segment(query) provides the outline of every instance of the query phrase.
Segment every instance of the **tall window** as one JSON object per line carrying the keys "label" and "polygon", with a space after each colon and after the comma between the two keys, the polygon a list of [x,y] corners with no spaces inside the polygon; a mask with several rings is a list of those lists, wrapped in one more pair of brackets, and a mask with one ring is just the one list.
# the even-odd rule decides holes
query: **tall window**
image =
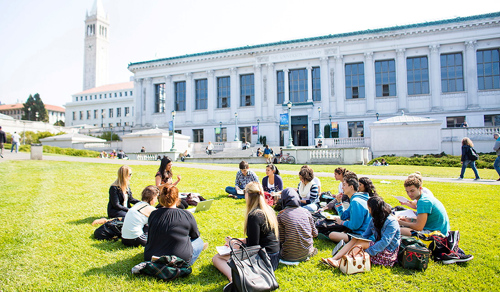
{"label": "tall window", "polygon": [[94,110],[94,119],[97,119],[98,117],[98,110]]}
{"label": "tall window", "polygon": [[244,143],[248,142],[251,143],[251,135],[252,135],[251,131],[251,127],[240,127],[239,130],[239,136],[240,140]]}
{"label": "tall window", "polygon": [[163,83],[159,84],[155,84],[155,113],[161,113],[165,112],[165,99],[166,101],[165,92],[165,84]]}
{"label": "tall window", "polygon": [[109,118],[113,118],[113,108],[110,108],[109,111]]}
{"label": "tall window", "polygon": [[121,108],[116,108],[116,115],[117,117],[121,117]]}
{"label": "tall window", "polygon": [[254,74],[250,74],[246,75],[240,75],[240,106],[253,106],[254,104]]}
{"label": "tall window", "polygon": [[364,70],[364,63],[355,63],[353,64],[346,64],[345,67],[346,96],[346,100],[347,99],[365,98],[365,93]]}
{"label": "tall window", "polygon": [[465,116],[456,116],[454,117],[448,117],[446,118],[447,124],[447,128],[462,127],[464,126],[465,120]]}
{"label": "tall window", "polygon": [[494,49],[492,50],[485,50],[477,51],[477,64],[478,86],[478,90],[500,89],[500,70],[499,49]]}
{"label": "tall window", "polygon": [[225,108],[230,107],[230,77],[218,77],[217,80],[217,108]]}
{"label": "tall window", "polygon": [[87,110],[87,119],[91,119],[91,111],[89,110]]}
{"label": "tall window", "polygon": [[321,92],[320,67],[313,67],[312,70],[312,95],[313,101],[321,101]]}
{"label": "tall window", "polygon": [[442,92],[453,92],[464,91],[463,68],[463,60],[462,53],[452,53],[450,54],[442,54],[440,58],[441,58],[441,82]]}
{"label": "tall window", "polygon": [[208,92],[207,87],[207,79],[201,79],[199,80],[195,80],[195,104],[196,102],[195,109],[198,110],[203,109],[207,109],[208,100],[207,95]]}
{"label": "tall window", "polygon": [[180,82],[175,82],[175,110],[178,111],[185,111],[186,109],[186,84],[185,80]]}
{"label": "tall window", "polygon": [[382,61],[375,61],[375,69],[376,91],[376,97],[396,96],[396,81],[395,60],[384,60]]}
{"label": "tall window", "polygon": [[284,77],[284,71],[277,71],[277,104],[283,104],[285,99]]}
{"label": "tall window", "polygon": [[129,107],[125,107],[124,110],[124,116],[127,117],[128,116],[130,112],[130,108]]}
{"label": "tall window", "polygon": [[500,115],[484,115],[484,126],[487,127],[491,127],[500,126]]}
{"label": "tall window", "polygon": [[79,116],[80,116],[80,120],[83,120],[83,111],[78,112],[80,113]]}
{"label": "tall window", "polygon": [[408,95],[429,94],[429,80],[428,63],[428,59],[426,55],[421,57],[417,57],[407,58],[407,81]]}
{"label": "tall window", "polygon": [[348,133],[349,137],[364,137],[364,122],[362,121],[351,121],[353,122],[348,122]]}
{"label": "tall window", "polygon": [[290,99],[293,103],[300,102],[306,102],[308,97],[308,78],[307,69],[295,69],[289,71],[289,89]]}
{"label": "tall window", "polygon": [[76,120],[76,112],[72,112],[72,116],[73,120]]}
{"label": "tall window", "polygon": [[203,129],[193,129],[193,138],[195,143],[204,142],[203,131]]}

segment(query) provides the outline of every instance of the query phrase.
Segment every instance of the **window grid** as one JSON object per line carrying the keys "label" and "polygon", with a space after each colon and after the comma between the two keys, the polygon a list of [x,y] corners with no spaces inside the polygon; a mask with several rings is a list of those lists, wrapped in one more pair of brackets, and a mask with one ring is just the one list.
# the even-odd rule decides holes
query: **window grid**
{"label": "window grid", "polygon": [[116,115],[117,117],[121,117],[121,108],[116,108]]}
{"label": "window grid", "polygon": [[308,97],[308,78],[307,69],[294,69],[289,71],[289,89],[290,99],[293,103],[302,102],[306,102]]}
{"label": "window grid", "polygon": [[285,85],[284,78],[284,71],[277,71],[277,104],[283,104],[285,99],[285,92],[284,83]]}
{"label": "window grid", "polygon": [[477,63],[478,87],[479,90],[500,89],[500,59],[499,57],[500,53],[500,49],[492,49],[488,50],[476,51]]}
{"label": "window grid", "polygon": [[186,103],[186,84],[185,80],[180,82],[175,82],[175,110],[178,111],[185,111]]}
{"label": "window grid", "polygon": [[353,122],[348,122],[348,133],[349,137],[364,137],[364,122],[362,121],[351,121]]}
{"label": "window grid", "polygon": [[161,113],[165,112],[165,99],[166,101],[165,92],[165,83],[160,83],[162,84],[155,84],[155,113]]}
{"label": "window grid", "polygon": [[217,98],[217,108],[225,108],[230,107],[230,77],[218,77],[217,80],[217,90],[218,94]]}
{"label": "window grid", "polygon": [[441,62],[441,86],[442,92],[455,92],[464,91],[463,68],[463,60],[462,53],[452,53],[450,54],[443,54],[440,56]]}
{"label": "window grid", "polygon": [[345,72],[346,94],[346,99],[365,98],[365,93],[364,70],[364,63],[355,63],[351,64],[345,64]]}
{"label": "window grid", "polygon": [[87,110],[87,120],[91,119],[91,111],[89,110]]}
{"label": "window grid", "polygon": [[313,101],[321,101],[321,88],[320,71],[320,67],[313,67],[312,70],[312,95]]}
{"label": "window grid", "polygon": [[253,106],[254,104],[254,74],[250,74],[246,75],[240,75],[240,106]]}
{"label": "window grid", "polygon": [[98,110],[94,110],[94,119],[97,119],[98,115]]}
{"label": "window grid", "polygon": [[376,96],[379,97],[396,96],[396,79],[395,60],[381,60],[375,62],[375,69],[376,91]]}
{"label": "window grid", "polygon": [[203,131],[203,129],[193,129],[193,138],[195,143],[197,143],[204,142]]}
{"label": "window grid", "polygon": [[207,79],[202,79],[198,80],[195,80],[195,108],[196,110],[207,109],[208,100],[207,95],[208,92],[207,87]]}
{"label": "window grid", "polygon": [[129,107],[125,107],[124,110],[124,116],[127,117],[129,115],[130,111]]}
{"label": "window grid", "polygon": [[407,83],[408,95],[429,94],[429,80],[428,63],[428,59],[426,55],[421,57],[415,57],[407,58]]}
{"label": "window grid", "polygon": [[111,107],[109,110],[109,118],[113,118],[113,110]]}

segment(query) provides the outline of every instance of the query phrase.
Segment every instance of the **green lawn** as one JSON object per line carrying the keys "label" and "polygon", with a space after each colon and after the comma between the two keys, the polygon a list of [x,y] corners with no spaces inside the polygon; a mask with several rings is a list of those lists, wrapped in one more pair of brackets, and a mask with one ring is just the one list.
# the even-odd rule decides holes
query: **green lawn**
{"label": "green lawn", "polygon": [[[94,240],[92,235],[95,228],[89,224],[95,219],[106,215],[109,185],[114,181],[118,165],[41,161],[10,161],[1,163],[0,228],[0,291],[56,290],[61,291],[81,290],[86,291],[221,291],[227,280],[211,265],[211,257],[216,253],[215,246],[222,245],[224,236],[243,236],[244,201],[228,199],[224,192],[225,186],[233,184],[235,173],[225,171],[207,171],[177,167],[173,174],[181,174],[183,178],[179,186],[181,191],[196,191],[215,201],[209,211],[195,214],[202,238],[210,244],[209,250],[203,252],[193,267],[193,275],[170,283],[165,283],[149,277],[132,275],[129,270],[143,259],[143,248],[127,248],[119,242],[105,242]],[[496,290],[500,272],[498,261],[500,218],[500,186],[472,184],[430,183],[424,183],[444,204],[450,217],[452,229],[461,231],[462,236],[460,246],[475,257],[470,263],[458,265],[444,265],[432,262],[424,273],[399,268],[386,268],[375,266],[370,273],[346,276],[319,263],[319,259],[329,255],[335,244],[315,239],[315,245],[320,251],[311,261],[292,267],[280,266],[276,273],[282,291],[390,290],[405,291],[423,290],[428,291]],[[145,186],[154,182],[155,166],[133,166],[132,190],[137,199]],[[378,191],[391,204],[397,204],[391,195],[405,195],[401,181],[393,181],[390,185],[374,181]],[[348,168],[364,174],[373,174],[377,171],[396,168],[349,166]],[[401,172],[410,173],[418,169],[425,175],[431,173],[439,174],[444,168],[408,167]],[[336,190],[338,183],[333,178],[322,178],[322,190]],[[284,175],[285,186],[297,186],[296,175]],[[333,170],[333,166],[312,166],[317,171]],[[286,166],[295,169],[299,166]]]}

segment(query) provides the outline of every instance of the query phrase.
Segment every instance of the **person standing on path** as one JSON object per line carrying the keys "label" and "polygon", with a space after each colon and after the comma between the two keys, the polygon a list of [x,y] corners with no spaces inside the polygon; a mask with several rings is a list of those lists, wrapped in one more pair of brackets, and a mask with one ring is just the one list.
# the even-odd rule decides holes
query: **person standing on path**
{"label": "person standing on path", "polygon": [[7,140],[5,132],[3,131],[1,125],[0,127],[0,157],[3,158],[4,144],[5,142],[6,144]]}
{"label": "person standing on path", "polygon": [[11,153],[12,152],[13,152],[15,146],[16,150],[16,153],[18,153],[19,148],[20,136],[16,133],[18,132],[14,132],[14,134],[13,134],[11,139],[12,139]]}
{"label": "person standing on path", "polygon": [[494,163],[494,167],[497,172],[499,175],[499,179],[496,180],[499,181],[500,181],[500,134],[495,132],[494,137],[496,140],[495,144],[494,145],[493,150],[496,151],[497,157]]}

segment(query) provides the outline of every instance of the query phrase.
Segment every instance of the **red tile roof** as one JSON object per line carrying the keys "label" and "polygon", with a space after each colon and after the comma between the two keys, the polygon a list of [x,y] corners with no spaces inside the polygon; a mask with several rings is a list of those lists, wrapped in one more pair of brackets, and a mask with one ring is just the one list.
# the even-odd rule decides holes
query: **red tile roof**
{"label": "red tile roof", "polygon": [[132,90],[134,87],[134,83],[135,82],[131,81],[130,82],[111,84],[105,85],[93,88],[74,94],[72,95],[81,95],[93,93],[102,92],[114,91],[125,90]]}
{"label": "red tile roof", "polygon": [[[22,109],[24,108],[23,103],[16,103],[18,104],[14,104],[0,105],[0,110],[7,110]],[[61,112],[65,112],[65,108],[58,106],[45,104],[45,108],[49,111]]]}

